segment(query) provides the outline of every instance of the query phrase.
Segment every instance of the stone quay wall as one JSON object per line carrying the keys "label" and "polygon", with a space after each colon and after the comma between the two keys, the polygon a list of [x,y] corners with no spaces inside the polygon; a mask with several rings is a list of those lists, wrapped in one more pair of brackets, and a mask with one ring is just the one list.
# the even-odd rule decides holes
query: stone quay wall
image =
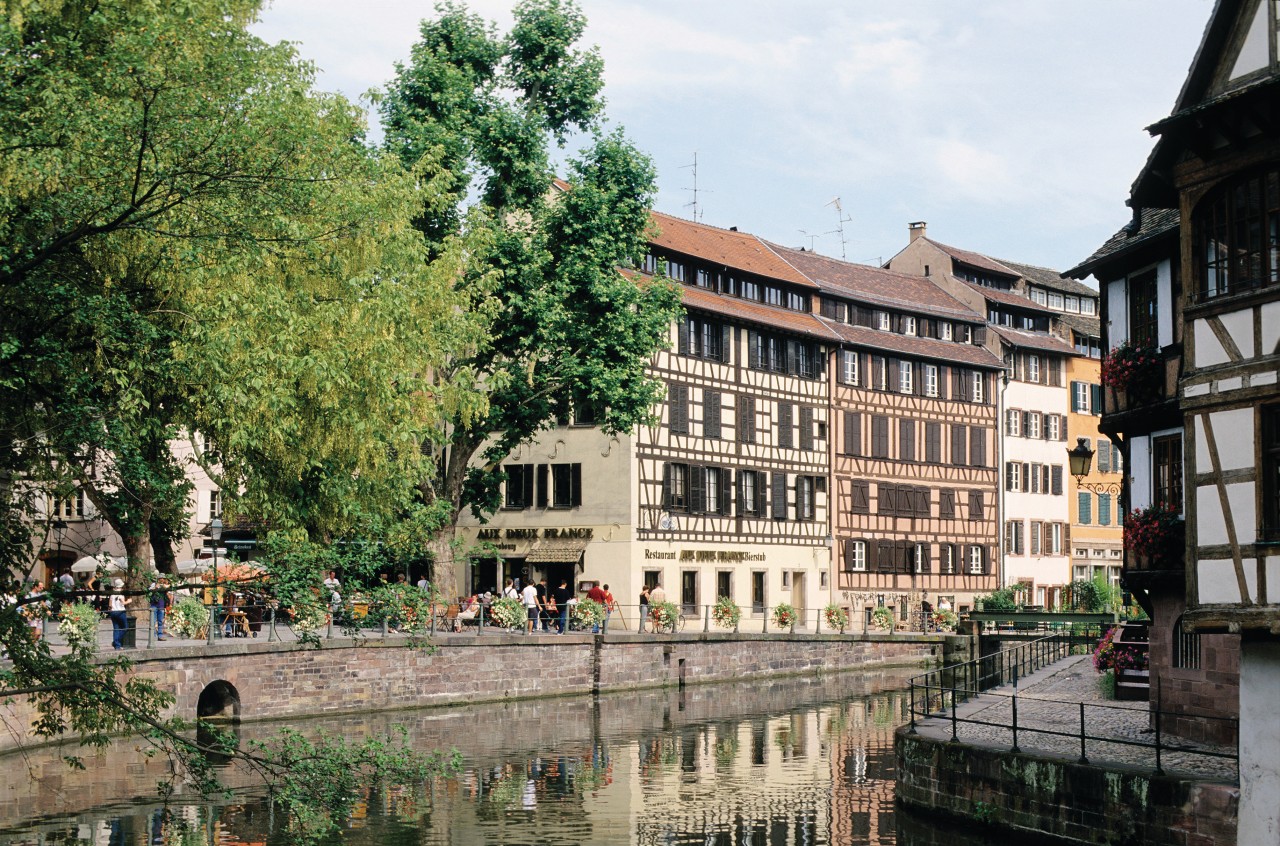
{"label": "stone quay wall", "polygon": [[1056,757],[985,748],[909,734],[905,726],[896,733],[895,744],[899,766],[896,796],[908,808],[949,816],[961,825],[1010,831],[1023,836],[1067,844],[1126,844],[1137,846],[1235,846],[1239,789],[1233,785],[1201,782],[1119,766],[1105,768]]}
{"label": "stone quay wall", "polygon": [[[322,640],[319,647],[244,641],[186,645],[131,654],[133,674],[147,678],[176,697],[170,714],[193,720],[200,712],[201,697],[214,690],[234,693],[234,715],[243,720],[275,719],[559,696],[759,678],[771,678],[882,667],[931,665],[967,647],[968,638],[935,635],[707,634],[684,635],[599,635],[532,636],[494,634],[439,637],[429,648],[407,647],[403,638]],[[0,718],[11,727],[30,726],[34,715],[27,702],[10,700],[0,707]],[[18,731],[0,732],[0,751],[38,741]]]}

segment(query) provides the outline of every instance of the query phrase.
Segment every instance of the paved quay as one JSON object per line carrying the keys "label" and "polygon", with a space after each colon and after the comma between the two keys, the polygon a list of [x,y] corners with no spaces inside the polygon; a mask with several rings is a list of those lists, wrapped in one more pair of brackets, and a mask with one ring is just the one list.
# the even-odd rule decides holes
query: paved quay
{"label": "paved quay", "polygon": [[[993,688],[955,709],[958,720],[975,720],[982,724],[957,722],[957,739],[964,744],[1007,750],[1013,748],[1012,697],[1016,692],[1018,724],[1017,745],[1022,752],[1046,753],[1075,760],[1080,757],[1081,702],[1084,706],[1085,752],[1090,763],[1099,765],[1116,764],[1156,769],[1155,738],[1147,702],[1121,702],[1103,698],[1099,675],[1093,668],[1090,655],[1068,657],[1022,679],[1016,684]],[[1235,755],[1236,748],[1194,742],[1164,734],[1161,738],[1161,765],[1167,773],[1238,783],[1237,760],[1194,753],[1204,751]],[[949,740],[953,731],[949,708],[946,715],[917,721],[917,732],[928,737]],[[1061,732],[1069,737],[1047,734],[1042,731]]]}

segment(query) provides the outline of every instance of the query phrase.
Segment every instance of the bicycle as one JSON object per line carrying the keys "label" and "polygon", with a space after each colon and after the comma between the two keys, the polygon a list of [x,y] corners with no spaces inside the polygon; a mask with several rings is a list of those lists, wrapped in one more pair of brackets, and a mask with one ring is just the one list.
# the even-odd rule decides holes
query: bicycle
{"label": "bicycle", "polygon": [[674,614],[669,621],[664,623],[659,621],[656,617],[653,612],[650,612],[649,619],[651,630],[655,633],[662,633],[673,634],[679,631],[683,631],[686,624],[686,619],[683,614],[679,613]]}

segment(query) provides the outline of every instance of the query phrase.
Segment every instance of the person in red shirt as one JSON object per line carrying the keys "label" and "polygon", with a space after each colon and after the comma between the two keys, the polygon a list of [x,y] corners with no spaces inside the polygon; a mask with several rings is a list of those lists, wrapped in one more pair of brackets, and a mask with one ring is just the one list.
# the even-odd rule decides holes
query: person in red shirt
{"label": "person in red shirt", "polygon": [[594,581],[589,589],[587,593],[588,598],[603,605],[607,605],[607,596],[604,590],[602,589],[599,581]]}

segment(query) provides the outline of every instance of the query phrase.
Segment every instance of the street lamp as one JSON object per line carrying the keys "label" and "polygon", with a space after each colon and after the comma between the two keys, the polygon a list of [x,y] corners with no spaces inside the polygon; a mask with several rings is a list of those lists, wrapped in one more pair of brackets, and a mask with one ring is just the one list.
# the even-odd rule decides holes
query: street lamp
{"label": "street lamp", "polygon": [[1087,437],[1078,437],[1076,447],[1067,450],[1069,470],[1071,475],[1076,479],[1078,487],[1094,493],[1104,494],[1108,493],[1119,494],[1122,486],[1118,483],[1087,483],[1083,480],[1090,472],[1093,458],[1095,453],[1091,446]]}
{"label": "street lamp", "polygon": [[217,566],[218,562],[218,547],[223,529],[223,523],[219,517],[214,517],[210,525],[210,533],[213,544],[213,584],[210,607],[210,617],[207,635],[207,645],[213,645],[217,621],[217,614],[219,603]]}

